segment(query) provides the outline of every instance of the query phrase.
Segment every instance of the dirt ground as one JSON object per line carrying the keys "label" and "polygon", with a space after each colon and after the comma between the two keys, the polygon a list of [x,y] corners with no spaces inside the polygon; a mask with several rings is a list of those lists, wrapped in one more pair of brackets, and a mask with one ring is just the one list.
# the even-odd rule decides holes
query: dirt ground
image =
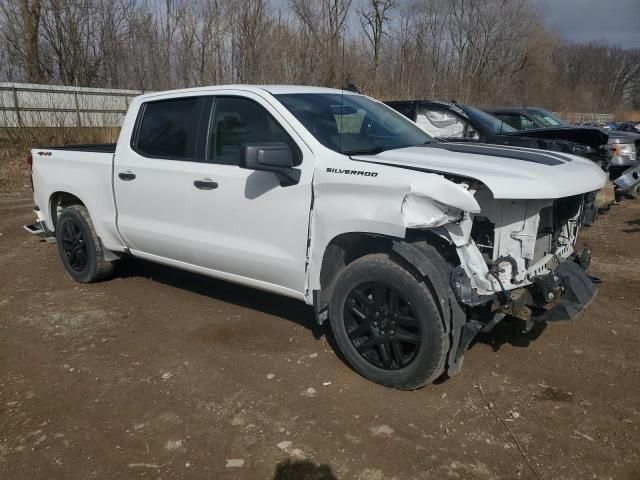
{"label": "dirt ground", "polygon": [[461,375],[412,393],[386,389],[358,377],[334,354],[322,329],[314,327],[310,308],[284,298],[144,262],[126,261],[113,280],[91,285],[76,284],[63,272],[55,246],[29,236],[20,226],[32,220],[30,195],[0,195],[0,479],[180,478],[313,480],[344,479],[640,479],[640,276],[640,201],[627,201],[615,206],[580,237],[594,248],[593,273],[603,279],[597,299],[580,319],[522,335],[519,323],[505,324],[479,339],[467,353]]}

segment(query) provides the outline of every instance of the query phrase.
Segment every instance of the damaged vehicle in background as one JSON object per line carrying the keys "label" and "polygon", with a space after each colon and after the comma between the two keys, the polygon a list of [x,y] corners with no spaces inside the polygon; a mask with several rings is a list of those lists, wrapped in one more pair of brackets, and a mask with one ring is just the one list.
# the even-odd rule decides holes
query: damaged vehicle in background
{"label": "damaged vehicle in background", "polygon": [[63,267],[76,282],[93,282],[109,277],[118,258],[133,256],[291,297],[313,306],[317,323],[328,322],[342,356],[356,372],[380,384],[401,389],[413,389],[460,370],[464,352],[479,331],[487,331],[507,316],[523,319],[528,330],[536,323],[575,319],[597,293],[587,273],[591,251],[577,248],[577,236],[595,191],[601,188],[607,177],[593,162],[574,155],[500,146],[441,143],[380,101],[346,91],[300,86],[233,86],[207,87],[142,95],[131,102],[117,144],[34,148],[31,153],[36,223],[26,227],[32,233],[56,240]]}
{"label": "damaged vehicle in background", "polygon": [[[505,145],[579,155],[589,159],[605,171],[608,170],[610,152],[603,145],[607,140],[606,134],[598,130],[587,132],[586,138],[580,136],[577,140],[546,138],[543,132],[538,132],[539,137],[531,137],[525,132],[518,131],[496,117],[476,108],[454,102],[419,100],[403,100],[385,102],[390,106],[409,118],[430,135],[443,141]],[[605,187],[601,191],[594,195],[593,210],[586,215],[584,224],[589,225],[595,220],[598,210],[610,206],[615,200],[612,187]]]}
{"label": "damaged vehicle in background", "polygon": [[628,122],[623,122],[617,125],[615,129],[619,131],[628,132],[630,132],[640,134],[640,122],[637,122],[632,121]]}
{"label": "damaged vehicle in background", "polygon": [[[607,145],[611,153],[609,161],[609,172],[610,178],[620,193],[631,193],[637,191],[640,181],[640,133],[625,132],[612,129],[608,129],[604,132],[607,136]],[[572,125],[553,113],[541,108],[527,107],[504,107],[500,108],[487,109],[487,111],[517,130],[526,130],[530,136],[539,136],[541,131],[546,136],[550,134],[555,138],[570,138],[577,129],[601,130],[595,127]]]}

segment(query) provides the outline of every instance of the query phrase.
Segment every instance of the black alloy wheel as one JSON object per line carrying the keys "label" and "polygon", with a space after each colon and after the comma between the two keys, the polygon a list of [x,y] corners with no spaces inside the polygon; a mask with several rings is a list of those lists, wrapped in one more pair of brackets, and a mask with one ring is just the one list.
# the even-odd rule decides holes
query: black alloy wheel
{"label": "black alloy wheel", "polygon": [[445,370],[445,364],[450,344],[436,299],[426,282],[415,271],[385,253],[376,253],[363,256],[349,263],[339,274],[333,286],[329,308],[329,319],[336,346],[346,362],[362,376],[382,385],[405,390],[412,390],[423,386],[439,377]]}
{"label": "black alloy wheel", "polygon": [[60,230],[60,238],[62,251],[70,267],[77,272],[81,272],[86,269],[88,261],[88,256],[86,239],[82,230],[72,218],[65,218],[61,225],[59,225]]}
{"label": "black alloy wheel", "polygon": [[416,318],[413,307],[408,299],[392,285],[380,282],[367,282],[353,288],[346,298],[343,317],[347,334],[353,346],[361,356],[374,366],[387,370],[395,370],[403,368],[412,363],[421,347],[422,339],[420,324]]}
{"label": "black alloy wheel", "polygon": [[113,262],[105,259],[105,251],[94,227],[87,209],[81,205],[71,205],[62,209],[55,225],[59,254],[66,271],[75,280],[82,283],[88,283],[98,281],[108,277],[112,273],[114,266]]}

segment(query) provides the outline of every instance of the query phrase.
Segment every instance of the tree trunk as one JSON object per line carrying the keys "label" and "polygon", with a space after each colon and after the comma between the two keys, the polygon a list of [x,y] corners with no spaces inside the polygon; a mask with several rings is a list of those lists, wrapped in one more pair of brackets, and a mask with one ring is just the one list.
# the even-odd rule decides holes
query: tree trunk
{"label": "tree trunk", "polygon": [[25,63],[27,81],[31,83],[40,83],[42,79],[39,54],[39,32],[42,4],[42,0],[32,0],[30,5],[29,0],[18,0],[18,4],[21,18],[23,23],[22,31],[23,35]]}

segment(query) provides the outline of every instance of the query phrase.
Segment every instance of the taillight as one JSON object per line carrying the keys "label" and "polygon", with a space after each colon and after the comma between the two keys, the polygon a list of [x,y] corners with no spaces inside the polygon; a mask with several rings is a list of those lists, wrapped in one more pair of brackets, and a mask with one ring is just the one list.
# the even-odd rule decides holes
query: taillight
{"label": "taillight", "polygon": [[29,154],[26,158],[29,170],[29,178],[32,191],[34,191],[33,178],[33,168],[32,170],[33,163],[33,159],[32,154]]}

